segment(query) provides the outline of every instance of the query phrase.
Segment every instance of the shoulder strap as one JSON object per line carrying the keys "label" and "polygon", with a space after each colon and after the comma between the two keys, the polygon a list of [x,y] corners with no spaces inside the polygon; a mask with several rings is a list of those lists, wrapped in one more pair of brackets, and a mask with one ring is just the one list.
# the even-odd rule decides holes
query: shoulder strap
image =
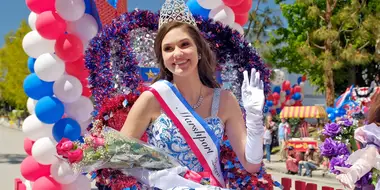
{"label": "shoulder strap", "polygon": [[218,111],[219,110],[220,98],[221,89],[219,88],[215,88],[214,91],[213,99],[212,103],[211,114],[212,117],[217,117]]}

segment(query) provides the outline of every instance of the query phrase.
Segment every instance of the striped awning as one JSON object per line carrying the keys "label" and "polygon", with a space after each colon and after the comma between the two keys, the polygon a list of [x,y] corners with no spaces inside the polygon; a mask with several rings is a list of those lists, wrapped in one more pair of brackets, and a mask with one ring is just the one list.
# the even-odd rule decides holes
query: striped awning
{"label": "striped awning", "polygon": [[280,118],[326,118],[327,116],[327,114],[325,110],[322,106],[292,106],[290,107],[284,107],[280,114]]}

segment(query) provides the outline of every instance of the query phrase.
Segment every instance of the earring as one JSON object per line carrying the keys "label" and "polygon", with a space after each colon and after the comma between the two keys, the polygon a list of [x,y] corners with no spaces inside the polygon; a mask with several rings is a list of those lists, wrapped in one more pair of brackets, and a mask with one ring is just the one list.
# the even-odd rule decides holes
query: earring
{"label": "earring", "polygon": [[201,58],[201,54],[198,55],[198,60],[202,59]]}

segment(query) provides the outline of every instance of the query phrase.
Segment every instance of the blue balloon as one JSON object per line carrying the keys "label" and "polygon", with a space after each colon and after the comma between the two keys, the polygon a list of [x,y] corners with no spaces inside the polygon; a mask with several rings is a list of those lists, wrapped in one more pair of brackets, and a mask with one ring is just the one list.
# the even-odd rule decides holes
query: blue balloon
{"label": "blue balloon", "polygon": [[273,101],[267,101],[267,103],[266,103],[268,107],[272,107],[273,105]]}
{"label": "blue balloon", "polygon": [[42,122],[47,124],[51,124],[55,123],[61,119],[64,114],[64,106],[62,102],[56,98],[54,97],[47,96],[42,98],[37,102],[37,103],[35,107],[35,113],[38,119]]}
{"label": "blue balloon", "polygon": [[269,109],[268,106],[264,106],[263,112],[266,113],[270,110]]}
{"label": "blue balloon", "polygon": [[335,113],[335,108],[329,107],[326,109],[326,111],[328,114],[331,113]]}
{"label": "blue balloon", "polygon": [[277,114],[280,114],[281,112],[281,108],[277,108],[276,111]]}
{"label": "blue balloon", "polygon": [[340,109],[339,110],[339,114],[340,116],[344,116],[346,113],[347,112],[346,109],[342,108]]}
{"label": "blue balloon", "polygon": [[36,59],[31,57],[29,57],[28,60],[28,68],[31,73],[32,73],[36,72],[34,70],[34,66]]}
{"label": "blue balloon", "polygon": [[41,99],[43,97],[48,96],[52,96],[53,94],[53,86],[54,82],[47,82],[40,79],[39,78],[35,73],[32,73],[25,78],[23,85],[24,90],[28,97],[33,98],[31,99],[37,100]]}
{"label": "blue balloon", "polygon": [[67,138],[71,140],[72,141],[78,140],[81,136],[81,128],[77,121],[74,120],[70,118],[66,118],[59,120],[53,127],[53,136],[58,143],[62,138]]}
{"label": "blue balloon", "polygon": [[292,92],[289,90],[284,91],[286,92],[286,95],[288,95]]}
{"label": "blue balloon", "polygon": [[302,81],[302,77],[298,77],[297,81],[299,85]]}
{"label": "blue balloon", "polygon": [[293,94],[293,97],[291,97],[295,100],[297,100],[301,99],[301,94],[297,92],[298,93]]}
{"label": "blue balloon", "polygon": [[281,90],[281,87],[279,86],[275,86],[273,90],[273,92],[276,92],[280,94]]}
{"label": "blue balloon", "polygon": [[204,20],[208,20],[210,11],[211,11],[210,9],[206,9],[201,6],[197,1],[198,0],[189,0],[188,2],[187,0],[187,5],[189,9],[193,15],[200,15]]}
{"label": "blue balloon", "polygon": [[335,113],[331,112],[333,113],[329,113],[328,116],[329,119],[334,122],[336,118]]}

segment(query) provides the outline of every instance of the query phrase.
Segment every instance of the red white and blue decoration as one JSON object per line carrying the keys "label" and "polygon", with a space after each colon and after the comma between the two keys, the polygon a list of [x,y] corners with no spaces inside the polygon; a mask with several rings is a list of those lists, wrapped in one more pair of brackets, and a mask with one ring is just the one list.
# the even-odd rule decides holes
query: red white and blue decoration
{"label": "red white and blue decoration", "polygon": [[78,0],[26,0],[26,4],[31,12],[28,19],[28,23],[32,31],[24,36],[22,46],[25,52],[29,56],[28,65],[31,74],[26,77],[23,84],[24,90],[28,97],[27,106],[30,116],[25,119],[22,127],[25,137],[24,147],[28,156],[21,164],[21,173],[30,189],[54,189],[75,190],[80,189],[87,190],[91,189],[90,179],[83,175],[76,175],[68,164],[57,159],[56,145],[59,140],[66,138],[73,140],[81,140],[81,135],[86,132],[86,128],[91,120],[94,107],[92,102],[89,98],[91,94],[87,79],[89,73],[85,67],[84,58],[84,52],[90,41],[98,32],[99,28],[98,19],[92,16],[92,6],[90,1]]}
{"label": "red white and blue decoration", "polygon": [[292,84],[289,80],[285,80],[285,76],[284,72],[279,69],[273,70],[274,78],[271,80],[272,84],[272,92],[267,96],[266,103],[264,107],[264,112],[273,115],[281,114],[280,113],[285,106],[302,106],[303,104],[302,102],[304,98],[304,86],[307,79],[306,75],[300,76],[297,80],[297,84],[290,85]]}

